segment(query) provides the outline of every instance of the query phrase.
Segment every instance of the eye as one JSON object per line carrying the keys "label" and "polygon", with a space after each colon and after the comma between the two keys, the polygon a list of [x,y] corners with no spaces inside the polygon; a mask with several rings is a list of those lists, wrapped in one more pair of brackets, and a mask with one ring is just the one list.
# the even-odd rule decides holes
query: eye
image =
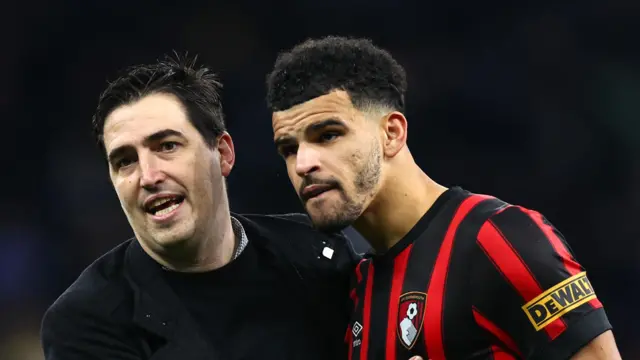
{"label": "eye", "polygon": [[294,155],[297,151],[297,146],[293,145],[287,145],[289,146],[284,146],[280,147],[279,151],[282,157],[286,159],[287,158],[292,155]]}
{"label": "eye", "polygon": [[329,142],[336,139],[340,134],[336,132],[326,132],[322,134],[319,137],[320,142]]}
{"label": "eye", "polygon": [[116,170],[127,167],[133,163],[133,160],[132,160],[128,158],[123,158],[118,160],[114,163],[114,167]]}
{"label": "eye", "polygon": [[179,145],[177,142],[169,141],[161,143],[160,150],[163,152],[170,152],[176,150]]}

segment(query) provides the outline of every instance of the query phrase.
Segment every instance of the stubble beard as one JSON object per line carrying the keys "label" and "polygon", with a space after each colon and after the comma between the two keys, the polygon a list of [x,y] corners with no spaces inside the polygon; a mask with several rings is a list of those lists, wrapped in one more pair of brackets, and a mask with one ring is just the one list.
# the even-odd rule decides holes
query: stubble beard
{"label": "stubble beard", "polygon": [[361,216],[365,209],[365,205],[369,202],[381,178],[381,150],[378,144],[374,143],[370,152],[366,157],[357,153],[353,156],[355,164],[359,164],[356,170],[356,174],[354,182],[355,194],[352,198],[344,191],[344,187],[340,186],[337,190],[339,192],[340,198],[337,205],[326,209],[315,216],[310,215],[313,224],[315,228],[322,232],[329,233],[339,232],[351,225]]}

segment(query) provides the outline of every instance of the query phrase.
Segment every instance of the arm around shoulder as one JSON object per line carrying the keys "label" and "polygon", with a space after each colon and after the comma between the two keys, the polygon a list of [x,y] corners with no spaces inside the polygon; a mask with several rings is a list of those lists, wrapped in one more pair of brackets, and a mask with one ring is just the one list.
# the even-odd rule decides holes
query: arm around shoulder
{"label": "arm around shoulder", "polygon": [[79,307],[73,307],[62,298],[48,309],[43,318],[41,329],[41,339],[45,360],[66,360],[109,359],[138,360],[142,359],[139,353],[130,345],[126,343],[126,331],[121,327],[105,318],[101,318],[88,309],[83,309]]}

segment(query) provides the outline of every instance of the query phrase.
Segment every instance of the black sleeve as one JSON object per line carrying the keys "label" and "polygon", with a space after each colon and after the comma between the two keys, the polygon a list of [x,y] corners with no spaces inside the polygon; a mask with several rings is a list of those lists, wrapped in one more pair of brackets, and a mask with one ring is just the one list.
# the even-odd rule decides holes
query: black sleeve
{"label": "black sleeve", "polygon": [[525,359],[564,360],[569,358],[596,337],[612,328],[583,267],[577,262],[573,253],[561,233],[539,213],[516,206],[511,206],[493,216],[483,224],[477,236],[477,249],[473,264],[472,278],[473,312],[476,323],[513,353],[518,353]]}
{"label": "black sleeve", "polygon": [[346,265],[350,274],[364,257],[361,254],[357,253],[354,247],[353,243],[351,239],[345,235],[346,234],[342,232],[335,236],[338,238],[338,243],[342,244],[348,263]]}
{"label": "black sleeve", "polygon": [[301,213],[284,213],[286,214],[268,215],[247,215],[245,216],[259,217],[263,217],[280,219],[284,219],[290,221],[292,221],[309,226],[312,226],[312,223],[310,219],[307,214]]}
{"label": "black sleeve", "polygon": [[55,303],[44,315],[41,328],[41,339],[45,360],[104,360],[108,359],[131,360],[138,360],[143,359],[130,345],[126,344],[126,334],[114,324],[110,324],[104,320],[95,318],[90,311],[70,309],[66,303]]}
{"label": "black sleeve", "polygon": [[[336,260],[336,264],[346,284],[351,284],[353,274],[357,266],[364,257],[356,252],[350,239],[341,232],[331,235],[330,238],[331,245],[335,250]],[[350,285],[347,289],[351,289]]]}

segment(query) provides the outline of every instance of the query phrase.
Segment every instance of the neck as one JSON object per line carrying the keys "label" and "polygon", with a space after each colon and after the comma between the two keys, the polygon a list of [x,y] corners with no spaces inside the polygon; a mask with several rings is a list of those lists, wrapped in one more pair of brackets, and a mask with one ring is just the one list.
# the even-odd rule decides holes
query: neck
{"label": "neck", "polygon": [[231,222],[228,206],[226,210],[218,211],[214,219],[207,224],[206,231],[200,231],[196,230],[194,235],[191,239],[183,241],[170,247],[164,247],[159,251],[155,251],[144,244],[144,242],[140,242],[144,250],[155,260],[164,267],[170,270],[181,272],[202,272],[211,271],[222,267],[231,262],[237,242],[241,239],[236,239]]}
{"label": "neck", "polygon": [[432,181],[412,160],[408,166],[403,166],[401,171],[394,170],[389,173],[403,175],[392,175],[385,179],[377,194],[361,217],[354,223],[354,227],[370,244],[378,254],[384,253],[404,237],[431,207],[440,195],[448,189]]}

